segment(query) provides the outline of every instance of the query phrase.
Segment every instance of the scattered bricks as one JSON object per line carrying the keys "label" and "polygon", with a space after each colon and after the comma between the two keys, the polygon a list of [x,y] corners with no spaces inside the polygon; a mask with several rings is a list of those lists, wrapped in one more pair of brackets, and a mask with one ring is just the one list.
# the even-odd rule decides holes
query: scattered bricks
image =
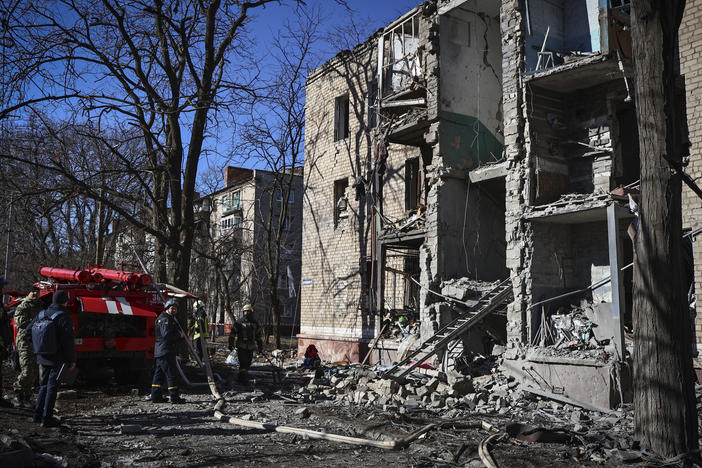
{"label": "scattered bricks", "polygon": [[370,385],[377,393],[384,395],[392,395],[398,391],[399,385],[396,381],[387,379],[389,380],[381,380],[374,382]]}
{"label": "scattered bricks", "polygon": [[425,395],[427,396],[422,397],[421,402],[425,404],[429,404],[433,401],[432,400],[430,395]]}
{"label": "scattered bricks", "polygon": [[390,399],[393,403],[402,405],[403,404],[406,402],[406,399],[399,395],[395,394],[390,397]]}
{"label": "scattered bricks", "polygon": [[472,383],[477,386],[483,388],[489,389],[490,388],[494,385],[493,376],[489,375],[484,375],[486,376],[481,376],[473,378]]}
{"label": "scattered bricks", "polygon": [[435,378],[433,378],[429,380],[426,385],[424,385],[425,388],[429,388],[432,392],[435,391],[438,386],[440,382],[439,379]]}
{"label": "scattered bricks", "polygon": [[425,386],[417,389],[416,395],[421,399],[433,393],[433,388],[432,390],[429,386]]}
{"label": "scattered bricks", "polygon": [[441,395],[446,395],[453,389],[448,385],[443,383],[439,383],[435,389],[436,393],[443,394]]}
{"label": "scattered bricks", "polygon": [[472,379],[465,377],[467,378],[458,379],[452,383],[451,388],[457,395],[465,395],[474,392],[474,387]]}
{"label": "scattered bricks", "polygon": [[440,398],[442,399],[432,401],[430,405],[433,408],[442,408],[445,406],[445,402],[443,398]]}
{"label": "scattered bricks", "polygon": [[412,406],[417,407],[421,401],[421,398],[418,397],[414,395],[410,395],[412,396],[408,396],[404,403],[405,406]]}
{"label": "scattered bricks", "polygon": [[432,393],[430,396],[430,398],[432,402],[439,401],[445,401],[445,397],[442,394],[438,393]]}
{"label": "scattered bricks", "polygon": [[309,411],[306,407],[302,407],[302,408],[297,409],[294,414],[299,416],[301,419],[305,419],[309,417],[310,416],[310,412]]}
{"label": "scattered bricks", "polygon": [[362,404],[367,400],[368,396],[367,392],[363,391],[356,391],[354,394],[354,403],[358,405]]}

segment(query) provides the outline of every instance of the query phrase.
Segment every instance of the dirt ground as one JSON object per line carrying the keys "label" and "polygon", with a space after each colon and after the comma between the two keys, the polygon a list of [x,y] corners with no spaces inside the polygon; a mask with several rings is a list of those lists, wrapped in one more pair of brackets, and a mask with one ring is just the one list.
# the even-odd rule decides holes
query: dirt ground
{"label": "dirt ground", "polygon": [[[376,440],[389,440],[402,437],[429,423],[442,423],[442,427],[431,430],[402,450],[385,450],[240,427],[216,420],[213,416],[213,398],[205,388],[185,390],[186,405],[153,404],[145,398],[150,387],[122,386],[107,382],[80,383],[77,388],[62,390],[56,407],[62,423],[60,428],[43,428],[31,421],[31,409],[0,409],[0,438],[6,449],[30,446],[36,466],[107,467],[136,466],[140,467],[173,466],[183,467],[242,466],[318,467],[399,466],[417,467],[440,466],[484,467],[478,455],[478,444],[490,434],[482,429],[466,427],[466,423],[485,421],[500,429],[514,420],[512,414],[465,414],[452,418],[450,412],[415,409],[401,413],[397,409],[374,405],[358,406],[329,399],[303,397],[299,391],[305,380],[300,372],[289,372],[282,384],[274,384],[271,379],[257,378],[254,385],[243,387],[234,384],[236,369],[223,363],[223,357],[217,355],[215,370],[220,375],[227,402],[224,413],[238,418]],[[621,466],[622,460],[590,456],[593,440],[580,439],[566,443],[531,443],[508,439],[495,444],[490,451],[500,467],[522,467]],[[9,389],[14,375],[6,366],[3,370],[3,388]],[[205,382],[191,366],[186,371],[191,381]],[[634,466],[657,466],[639,461]],[[0,466],[5,466],[0,453]]]}

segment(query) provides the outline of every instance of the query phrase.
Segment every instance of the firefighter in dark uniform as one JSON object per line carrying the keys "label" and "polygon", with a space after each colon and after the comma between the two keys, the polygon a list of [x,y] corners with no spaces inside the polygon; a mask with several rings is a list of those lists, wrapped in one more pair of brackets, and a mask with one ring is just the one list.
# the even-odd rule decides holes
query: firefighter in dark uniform
{"label": "firefighter in dark uniform", "polygon": [[252,362],[253,354],[256,349],[261,353],[263,345],[260,326],[255,320],[252,314],[253,309],[250,304],[246,304],[242,310],[243,315],[233,326],[229,336],[229,349],[232,350],[236,346],[239,359],[239,372],[238,381],[245,385],[248,381],[248,370]]}
{"label": "firefighter in dark uniform", "polygon": [[177,304],[175,300],[168,300],[164,307],[164,312],[159,315],[155,324],[155,332],[156,340],[154,353],[155,361],[155,370],[152,381],[151,400],[154,403],[166,402],[162,394],[162,383],[164,376],[166,381],[171,403],[185,403],[185,399],[181,398],[179,394],[176,355],[176,349],[179,342],[184,338],[184,334],[179,329],[175,316],[177,312]]}

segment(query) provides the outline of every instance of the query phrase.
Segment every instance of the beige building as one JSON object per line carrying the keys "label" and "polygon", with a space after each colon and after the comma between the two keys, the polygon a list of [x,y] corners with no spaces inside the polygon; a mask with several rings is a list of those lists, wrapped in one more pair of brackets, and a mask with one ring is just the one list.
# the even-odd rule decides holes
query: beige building
{"label": "beige building", "polygon": [[[324,359],[357,361],[365,356],[369,341],[381,331],[383,323],[404,315],[421,324],[421,336],[429,336],[457,311],[439,295],[457,279],[468,277],[480,283],[506,278],[504,231],[504,169],[502,162],[501,66],[499,5],[485,1],[428,1],[387,26],[351,51],[345,51],[310,73],[307,84],[305,173],[307,177],[303,233],[302,310],[299,350],[314,342]],[[375,359],[393,359],[398,343],[381,340]]]}
{"label": "beige building", "polygon": [[298,299],[299,293],[302,214],[302,176],[296,172],[292,175],[254,169],[227,167],[225,171],[225,187],[198,200],[196,210],[201,223],[197,245],[202,255],[195,254],[191,276],[195,291],[208,297],[209,314],[218,323],[231,324],[231,317],[225,312],[230,311],[236,319],[240,316],[241,306],[251,302],[260,324],[272,325],[270,301],[270,272],[277,256],[279,274],[274,288],[281,305],[281,325],[286,332],[291,332],[299,323]]}

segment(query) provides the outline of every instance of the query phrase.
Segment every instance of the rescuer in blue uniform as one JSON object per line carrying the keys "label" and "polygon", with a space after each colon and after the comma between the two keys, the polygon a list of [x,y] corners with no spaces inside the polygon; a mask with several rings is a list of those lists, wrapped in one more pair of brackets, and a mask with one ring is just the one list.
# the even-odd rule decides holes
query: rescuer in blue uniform
{"label": "rescuer in blue uniform", "polygon": [[185,399],[181,398],[179,394],[176,358],[176,349],[178,344],[185,336],[179,328],[175,316],[177,312],[177,304],[175,300],[168,300],[165,305],[164,312],[157,317],[155,325],[155,332],[156,340],[154,353],[155,361],[155,370],[152,381],[151,400],[154,403],[166,402],[161,392],[163,377],[166,381],[171,403],[185,403]]}
{"label": "rescuer in blue uniform", "polygon": [[[28,328],[32,331],[33,326],[39,328],[38,321],[49,319],[54,322],[54,327],[47,330],[44,334],[38,333],[32,333],[33,348],[37,356],[37,361],[41,366],[41,380],[35,406],[33,420],[41,423],[41,427],[59,427],[59,421],[52,416],[59,386],[58,376],[64,363],[71,370],[75,369],[76,363],[73,322],[70,314],[66,308],[69,298],[68,292],[60,289],[54,293],[51,306],[39,314]],[[55,346],[48,345],[49,348],[54,348],[55,352],[47,354],[41,352],[43,344],[54,342]],[[53,331],[54,336],[47,336]]]}

